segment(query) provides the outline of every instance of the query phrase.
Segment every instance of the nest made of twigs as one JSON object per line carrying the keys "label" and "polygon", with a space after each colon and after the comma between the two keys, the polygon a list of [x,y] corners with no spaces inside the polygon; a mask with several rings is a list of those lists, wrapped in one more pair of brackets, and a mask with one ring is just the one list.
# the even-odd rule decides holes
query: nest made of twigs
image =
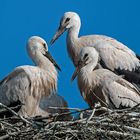
{"label": "nest made of twigs", "polygon": [[[139,105],[135,107],[130,109],[116,110],[111,110],[107,108],[103,107],[93,109],[95,110],[84,109],[84,110],[81,109],[67,108],[72,111],[61,114],[55,114],[49,117],[24,118],[18,115],[19,114],[14,114],[14,117],[2,118],[0,120],[0,140],[7,139],[32,139],[39,140],[37,139],[58,140],[113,140],[131,140],[135,139],[136,140],[140,140],[140,110]],[[73,113],[78,113],[78,117],[76,117],[68,121],[56,121],[58,116],[60,115],[75,114]],[[106,112],[98,116],[95,116],[95,111],[100,111],[98,110],[102,111]],[[11,109],[3,107],[7,110],[10,111]],[[60,108],[63,109],[67,109],[65,108]]]}

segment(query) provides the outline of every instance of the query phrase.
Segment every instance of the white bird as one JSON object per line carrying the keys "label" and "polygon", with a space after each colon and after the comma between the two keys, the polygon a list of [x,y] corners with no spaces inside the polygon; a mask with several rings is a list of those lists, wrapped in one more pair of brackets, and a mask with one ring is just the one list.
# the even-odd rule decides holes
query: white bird
{"label": "white bird", "polygon": [[60,26],[59,26],[58,30],[51,41],[51,44],[53,44],[61,34],[67,30],[68,31],[67,36],[67,41],[66,39],[68,53],[73,62],[76,67],[77,63],[77,57],[81,49],[81,48],[89,46],[94,47],[98,52],[100,56],[100,60],[99,64],[104,68],[106,68],[114,72],[119,75],[125,75],[125,79],[140,86],[140,57],[133,52],[133,51],[123,44],[116,40],[110,37],[102,35],[90,35],[79,37],[78,36],[81,25],[81,21],[79,16],[77,13],[73,12],[66,12],[62,18],[60,22]]}
{"label": "white bird", "polygon": [[97,68],[97,64],[99,60],[99,53],[92,47],[86,47],[82,49],[80,54],[79,55],[78,64],[76,69],[72,77],[73,81],[78,74],[78,83],[79,89],[84,99],[89,105],[90,107],[94,107],[95,102],[100,102],[102,106],[104,106],[108,107],[112,109],[121,108],[133,107],[139,103],[140,103],[140,93],[137,89],[137,88],[127,81],[120,76],[117,75],[107,69],[99,68]]}
{"label": "white bird", "polygon": [[58,96],[53,95],[51,94],[56,94],[57,90],[57,71],[55,67],[59,69],[60,70],[59,66],[57,64],[48,51],[47,42],[46,44],[45,40],[37,36],[34,36],[30,38],[29,39],[27,43],[27,50],[29,55],[33,61],[35,65],[36,66],[28,66],[28,65],[16,67],[14,71],[13,71],[6,77],[0,82],[0,102],[8,106],[15,103],[16,102],[20,101],[22,105],[21,108],[18,113],[23,116],[28,117],[33,117],[39,115],[43,116],[47,116],[49,114],[43,106],[47,107],[50,103],[49,104],[47,100],[46,101],[42,99],[48,99],[46,98],[50,96],[51,96],[51,102],[53,102],[55,106],[59,104],[59,102],[61,107],[63,103],[64,107],[68,107],[65,101]]}

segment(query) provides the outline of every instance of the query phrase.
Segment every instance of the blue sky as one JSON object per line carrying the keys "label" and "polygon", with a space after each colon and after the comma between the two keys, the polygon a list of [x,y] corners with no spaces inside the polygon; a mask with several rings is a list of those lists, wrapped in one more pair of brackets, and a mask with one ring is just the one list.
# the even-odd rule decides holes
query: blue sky
{"label": "blue sky", "polygon": [[[33,35],[38,35],[42,37],[49,43],[55,32],[58,26],[60,18],[61,18],[64,12],[71,11],[77,12],[80,15],[82,23],[82,27],[79,35],[94,34],[102,34],[110,36],[120,41],[139,54],[140,54],[139,44],[140,36],[140,0],[76,0],[68,0],[70,1],[62,0],[25,0],[21,1],[17,0],[1,0],[0,3],[0,61],[0,79],[3,78],[17,66],[30,64],[31,66],[32,63],[26,53],[26,42],[29,37]],[[76,82],[76,79],[72,84],[70,81],[71,76],[74,70],[73,64],[72,63],[68,56],[66,48],[66,33],[52,46],[54,47],[49,47],[49,50],[57,62],[61,66],[62,71],[59,75],[58,88],[59,94],[63,96],[67,101],[70,107],[76,107],[83,108],[87,107],[79,92]]]}

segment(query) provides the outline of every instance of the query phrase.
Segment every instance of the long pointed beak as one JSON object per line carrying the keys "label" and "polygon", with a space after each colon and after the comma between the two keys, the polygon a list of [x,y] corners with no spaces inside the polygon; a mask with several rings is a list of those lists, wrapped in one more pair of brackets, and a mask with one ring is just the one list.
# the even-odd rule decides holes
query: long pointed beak
{"label": "long pointed beak", "polygon": [[71,82],[72,81],[76,78],[79,73],[82,67],[83,68],[86,64],[86,60],[83,61],[79,60],[78,63],[78,65],[77,65],[75,70],[71,78]]}
{"label": "long pointed beak", "polygon": [[66,31],[66,26],[61,26],[63,27],[60,26],[57,31],[56,33],[50,42],[51,46],[62,34]]}
{"label": "long pointed beak", "polygon": [[46,56],[53,64],[60,72],[61,70],[59,66],[56,62],[48,51],[47,50],[44,56]]}
{"label": "long pointed beak", "polygon": [[71,78],[71,82],[75,79],[80,71],[80,68],[77,66]]}

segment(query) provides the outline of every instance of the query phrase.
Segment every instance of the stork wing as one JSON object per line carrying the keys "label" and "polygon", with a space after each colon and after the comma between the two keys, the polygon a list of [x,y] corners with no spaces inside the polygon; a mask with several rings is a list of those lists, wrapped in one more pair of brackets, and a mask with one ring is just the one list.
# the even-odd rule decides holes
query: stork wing
{"label": "stork wing", "polygon": [[25,91],[30,84],[30,81],[28,75],[25,73],[24,69],[16,68],[18,69],[16,69],[12,72],[0,82],[0,102],[6,105],[10,105],[12,103],[16,102],[20,100],[19,95],[21,94],[22,96],[22,92]]}
{"label": "stork wing", "polygon": [[140,92],[130,83],[123,79],[119,77],[119,78],[115,80],[111,80],[107,78],[106,78],[104,82],[103,88],[104,96],[105,94],[108,98],[108,101],[112,104],[113,104],[115,108],[119,108],[124,107],[122,108],[129,107],[133,107],[138,104],[140,103]]}
{"label": "stork wing", "polygon": [[106,68],[114,72],[119,75],[123,75],[126,77],[123,77],[129,81],[129,82],[133,82],[137,84],[139,84],[140,82],[140,62],[138,58],[132,53],[126,49],[125,51],[125,48],[122,49],[118,47],[114,47],[114,46],[108,43],[102,42],[97,44],[96,43],[95,47],[99,53],[100,57],[100,64],[104,67],[102,68]]}
{"label": "stork wing", "polygon": [[[139,59],[140,57],[137,55],[130,49],[126,46],[120,42],[110,37],[101,35],[87,35],[89,36],[84,36],[80,37],[80,40],[81,46],[88,47],[86,46],[96,47],[94,48],[98,51],[102,61],[108,69],[114,71],[118,69],[122,70],[126,70],[136,72],[134,71],[139,69],[137,68],[140,68],[140,61]],[[140,69],[139,71],[140,74]]]}
{"label": "stork wing", "polygon": [[119,69],[133,71],[131,70],[136,69],[137,66],[140,66],[140,62],[135,55],[130,53],[128,50],[122,49],[115,47],[112,45],[108,43],[102,42],[97,44],[96,43],[95,47],[99,53],[100,56],[102,60],[109,69],[112,70]]}

